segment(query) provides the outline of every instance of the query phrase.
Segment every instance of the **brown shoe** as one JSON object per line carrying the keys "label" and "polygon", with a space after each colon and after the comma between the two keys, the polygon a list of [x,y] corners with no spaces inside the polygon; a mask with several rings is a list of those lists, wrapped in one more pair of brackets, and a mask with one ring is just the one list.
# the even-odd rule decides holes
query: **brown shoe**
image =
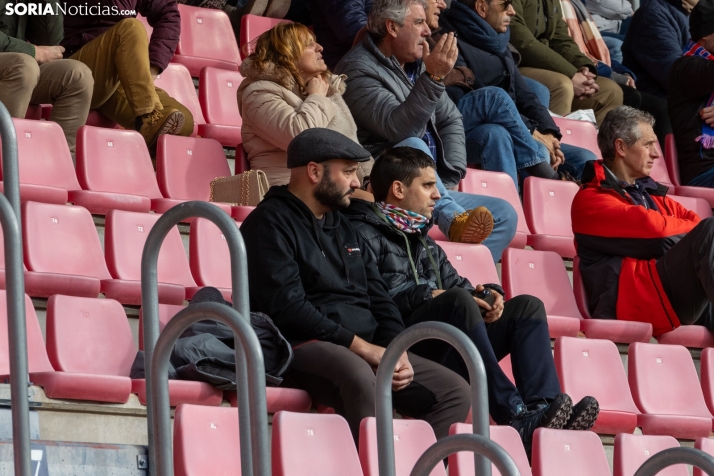
{"label": "brown shoe", "polygon": [[493,218],[489,210],[485,207],[481,206],[472,210],[455,215],[449,230],[449,238],[451,242],[472,243],[481,243],[491,234],[494,224]]}
{"label": "brown shoe", "polygon": [[167,134],[176,134],[184,127],[185,118],[183,114],[180,110],[173,108],[167,108],[160,111],[156,110],[136,118],[136,129],[144,138],[149,149],[155,145],[160,135]]}

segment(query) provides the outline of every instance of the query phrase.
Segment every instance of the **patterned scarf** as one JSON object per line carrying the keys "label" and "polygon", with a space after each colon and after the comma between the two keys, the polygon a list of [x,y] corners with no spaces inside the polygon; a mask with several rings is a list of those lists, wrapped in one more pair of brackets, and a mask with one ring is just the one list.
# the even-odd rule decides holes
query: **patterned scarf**
{"label": "patterned scarf", "polygon": [[[714,55],[710,53],[703,47],[690,39],[683,52],[683,56],[695,56],[714,61]],[[702,134],[695,140],[699,142],[704,149],[714,149],[714,128],[705,123],[702,125]],[[706,107],[714,106],[714,93],[706,103]]]}
{"label": "patterned scarf", "polygon": [[384,202],[376,202],[377,207],[396,228],[405,233],[417,233],[429,222],[428,218],[414,212],[400,208]]}

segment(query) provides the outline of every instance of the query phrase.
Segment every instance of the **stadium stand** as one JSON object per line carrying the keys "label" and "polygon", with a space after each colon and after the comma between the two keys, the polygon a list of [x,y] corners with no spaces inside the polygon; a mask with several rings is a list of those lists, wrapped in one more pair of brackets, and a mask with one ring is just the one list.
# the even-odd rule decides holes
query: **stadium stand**
{"label": "stadium stand", "polygon": [[237,91],[243,77],[237,72],[223,70],[216,68],[208,67],[201,70],[199,88],[199,99],[204,115],[206,124],[199,125],[198,132],[201,136],[215,139],[226,147],[234,147],[242,143],[241,130],[242,122],[237,103]]}
{"label": "stadium stand", "polygon": [[673,134],[669,134],[665,140],[665,151],[664,156],[666,165],[671,181],[676,187],[676,195],[702,198],[708,201],[712,208],[714,208],[714,189],[704,188],[705,187],[685,186],[681,185],[679,170],[678,156],[675,139]]}
{"label": "stadium stand", "polygon": [[535,177],[526,177],[523,188],[523,200],[525,217],[532,234],[528,236],[527,244],[537,250],[554,251],[564,258],[572,258],[576,255],[570,212],[572,201],[578,190],[578,186],[572,182],[543,179]]}
{"label": "stadium stand", "polygon": [[[532,476],[530,465],[524,448],[519,435],[515,429],[509,426],[490,426],[490,438],[506,450],[513,459],[517,466],[521,476]],[[449,476],[470,476],[474,474],[474,462],[473,453],[463,452],[459,452],[449,456]],[[463,423],[456,423],[450,429],[450,435],[456,434],[471,433],[473,430],[472,425]],[[502,476],[493,464],[492,467],[492,476]]]}
{"label": "stadium stand", "polygon": [[[705,452],[710,455],[714,456],[714,439],[710,438],[697,438],[695,441],[694,447]],[[693,476],[708,476],[705,472],[698,468],[693,468]]]}
{"label": "stadium stand", "polygon": [[196,219],[191,223],[189,249],[189,261],[192,274],[198,286],[212,286],[218,288],[226,301],[231,301],[231,268],[225,264],[230,262],[230,255],[227,243],[224,236],[215,224],[205,219]]}
{"label": "stadium stand", "polygon": [[241,58],[244,59],[248,56],[253,53],[253,45],[250,43],[263,33],[269,30],[279,23],[289,22],[289,20],[269,18],[255,15],[248,14],[243,16],[241,19],[240,44],[240,50]]}
{"label": "stadium stand", "polygon": [[[170,320],[180,311],[186,307],[183,305],[161,304],[160,302],[158,309],[159,317],[159,330],[161,331]],[[139,314],[138,335],[138,344],[139,350],[144,350],[143,327],[143,308],[140,308]]]}
{"label": "stadium stand", "polygon": [[[615,439],[614,454],[614,472],[613,476],[634,476],[639,467],[652,456],[666,449],[679,447],[677,440],[669,436],[636,435],[624,434],[618,434]],[[661,476],[688,476],[687,466],[683,465],[675,465],[657,474]]]}
{"label": "stadium stand", "polygon": [[586,148],[595,154],[598,159],[602,159],[601,153],[597,143],[597,130],[592,123],[585,121],[575,120],[558,117],[553,117],[556,124],[560,129],[562,135],[561,142],[565,144]]}
{"label": "stadium stand", "polygon": [[468,279],[472,285],[492,283],[500,284],[500,279],[497,270],[490,253],[487,247],[483,245],[478,245],[459,243],[445,241],[437,243],[445,252],[449,261],[459,274],[459,275]]}
{"label": "stadium stand", "polygon": [[607,459],[599,437],[594,432],[586,431],[574,431],[539,428],[534,433],[532,464],[533,476],[610,476],[610,471]]}
{"label": "stadium stand", "polygon": [[186,67],[181,64],[171,63],[156,78],[154,82],[155,87],[162,89],[184,106],[191,112],[194,122],[194,128],[192,136],[196,136],[198,132],[198,126],[206,123],[205,122],[196,91],[191,75]]}

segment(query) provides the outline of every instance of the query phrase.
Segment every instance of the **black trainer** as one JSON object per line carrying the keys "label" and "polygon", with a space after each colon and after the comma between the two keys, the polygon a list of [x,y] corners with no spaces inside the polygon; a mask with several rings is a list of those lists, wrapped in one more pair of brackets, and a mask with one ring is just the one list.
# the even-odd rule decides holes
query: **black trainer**
{"label": "black trainer", "polygon": [[572,410],[572,399],[566,394],[559,394],[552,400],[548,404],[545,400],[540,403],[529,405],[529,410],[516,414],[510,425],[518,431],[529,459],[531,456],[533,432],[538,428],[562,429],[571,416]]}
{"label": "black trainer", "polygon": [[590,396],[586,396],[575,405],[573,407],[571,416],[563,428],[570,430],[590,430],[594,425],[599,413],[599,405],[596,399]]}

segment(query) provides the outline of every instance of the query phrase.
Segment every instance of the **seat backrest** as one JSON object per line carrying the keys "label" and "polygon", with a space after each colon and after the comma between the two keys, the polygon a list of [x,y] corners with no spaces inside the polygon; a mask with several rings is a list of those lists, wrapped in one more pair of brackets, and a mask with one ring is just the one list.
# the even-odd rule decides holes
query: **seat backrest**
{"label": "seat backrest", "polygon": [[[161,332],[169,321],[179,312],[187,306],[180,305],[162,304],[160,303],[158,308],[159,318],[159,331]],[[139,313],[138,342],[139,346],[139,350],[144,350],[143,327],[143,307],[141,307]]]}
{"label": "seat backrest", "polygon": [[712,216],[712,211],[711,204],[706,200],[702,198],[681,196],[673,195],[669,195],[670,198],[676,201],[689,210],[694,211],[702,220]]}
{"label": "seat backrest", "polygon": [[208,201],[210,197],[210,182],[216,178],[230,176],[230,170],[221,144],[214,139],[187,137],[165,134],[160,137],[158,141],[156,162],[158,185],[161,192],[167,198],[186,200],[199,200]]}
{"label": "seat backrest", "polygon": [[562,135],[561,142],[566,144],[584,148],[589,150],[595,154],[599,160],[602,158],[600,150],[597,141],[597,130],[591,122],[555,117],[552,118],[560,129]]}
{"label": "seat backrest", "polygon": [[526,294],[538,297],[544,303],[547,315],[569,317],[582,318],[577,306],[569,278],[561,257],[556,252],[507,248],[504,252],[502,259],[502,275],[503,287],[509,299],[517,295]]}
{"label": "seat backrest", "polygon": [[[714,456],[714,439],[710,438],[706,438],[700,437],[695,442],[694,447],[707,453],[710,455]],[[695,467],[693,470],[693,476],[708,476],[705,472],[700,469]]]}
{"label": "seat backrest", "polygon": [[673,188],[674,186],[667,168],[665,157],[658,142],[655,142],[655,148],[659,154],[659,158],[654,160],[654,163],[650,173],[650,175],[655,181],[660,183],[668,187]]}
{"label": "seat backrest", "polygon": [[147,18],[141,15],[137,15],[136,17],[143,25],[146,31],[147,35],[150,41],[153,31],[153,27],[150,26]]}
{"label": "seat backrest", "polygon": [[193,81],[189,71],[184,65],[176,63],[169,63],[167,67],[156,77],[154,83],[155,87],[162,89],[184,106],[191,112],[195,124],[205,124],[205,122]]}
{"label": "seat backrest", "polygon": [[233,214],[235,219],[239,222],[244,222],[247,217],[255,208],[251,206],[238,206],[233,208]]}
{"label": "seat backrest", "polygon": [[[490,428],[490,439],[499,445],[509,454],[516,464],[519,470],[521,476],[532,476],[530,465],[521,439],[518,433],[513,427],[506,425],[498,426],[492,425]],[[449,476],[472,476],[474,473],[474,453],[466,452],[459,452],[449,456]],[[473,428],[471,424],[461,423],[454,423],[450,429],[450,435],[459,434],[469,434],[473,433]],[[501,476],[501,473],[492,464],[492,476]]]}
{"label": "seat backrest", "polygon": [[700,370],[702,391],[708,408],[714,415],[714,348],[706,348],[702,350],[700,358]]}
{"label": "seat backrest", "polygon": [[674,136],[674,134],[668,134],[665,138],[665,151],[664,158],[672,183],[676,186],[681,186],[678,159],[678,153]]}
{"label": "seat backrest", "polygon": [[[28,295],[24,295],[26,315],[25,314],[27,335],[28,355],[28,368],[30,373],[41,372],[50,372],[54,370],[48,358],[46,349],[38,319],[32,302]],[[6,292],[3,288],[0,292],[0,377],[8,377],[10,373],[9,351],[7,315],[7,297]]]}
{"label": "seat backrest", "polygon": [[181,32],[176,53],[180,55],[220,60],[240,64],[241,60],[234,32],[227,14],[221,10],[197,7],[180,4],[178,5],[181,21]]}
{"label": "seat backrest", "polygon": [[[613,466],[614,472],[613,476],[634,476],[639,467],[651,457],[664,450],[672,448],[679,448],[680,446],[676,439],[670,436],[648,435],[638,435],[622,433],[616,436],[614,447],[614,462]],[[688,476],[687,465],[675,465],[658,472],[658,476]]]}
{"label": "seat backrest", "polygon": [[70,206],[32,202],[24,202],[22,208],[24,261],[29,271],[33,271],[85,276],[106,279],[111,278],[105,262],[101,246],[91,214],[83,207]]}
{"label": "seat backrest", "polygon": [[77,132],[77,176],[82,187],[86,190],[129,194],[145,196],[151,198],[162,198],[145,141],[141,135],[135,131],[101,128],[83,125]]}
{"label": "seat backrest", "polygon": [[594,339],[582,339],[570,337],[559,337],[555,343],[554,356],[555,364],[563,392],[571,396],[574,401],[579,401],[586,396],[591,396],[597,399],[601,409],[639,414],[632,397],[625,372],[618,349],[614,343],[608,340]]}
{"label": "seat backrest", "polygon": [[276,25],[282,23],[290,23],[290,20],[271,18],[249,14],[242,16],[241,20],[240,39],[240,47],[241,57],[245,58],[254,52],[254,41],[263,33],[271,29]]}
{"label": "seat backrest", "polygon": [[47,302],[46,333],[48,355],[55,369],[59,371],[93,374],[122,376],[128,377],[137,351],[127,317],[123,307],[119,302],[111,299],[86,298],[60,295],[52,295]]}
{"label": "seat backrest", "polygon": [[176,407],[174,421],[174,435],[173,450],[174,470],[176,476],[215,475],[241,475],[238,409],[229,407],[217,407],[183,404]]}
{"label": "seat backrest", "polygon": [[508,174],[501,172],[493,172],[468,168],[466,168],[466,175],[460,183],[460,190],[466,193],[489,196],[503,199],[513,206],[517,214],[518,218],[517,231],[530,234],[519,195],[512,178]]}
{"label": "seat backrest", "polygon": [[491,283],[500,284],[500,279],[490,251],[486,246],[453,242],[438,242],[437,244],[444,250],[451,265],[455,268],[459,275],[468,279],[472,285]]}
{"label": "seat backrest", "polygon": [[534,432],[532,462],[533,476],[610,476],[610,471],[606,455],[599,436],[592,431],[574,431],[539,428]]}
{"label": "seat backrest", "polygon": [[360,462],[348,424],[344,418],[335,414],[295,413],[284,411],[276,412],[273,420],[272,441],[272,458],[273,476],[300,476],[304,475],[319,476],[363,476]]}
{"label": "seat backrest", "polygon": [[[407,420],[395,419],[393,423],[394,427],[394,441],[396,476],[409,476],[415,464],[419,458],[436,440],[433,430],[429,424],[422,420]],[[379,476],[378,463],[377,440],[376,419],[372,417],[363,418],[360,426],[359,447],[359,455],[363,471],[366,476]],[[444,465],[437,465],[430,476],[446,476]]]}
{"label": "seat backrest", "polygon": [[633,343],[629,345],[628,360],[628,378],[634,401],[641,412],[653,414],[685,415],[712,418],[711,414],[707,408],[694,364],[687,348],[679,345]]}
{"label": "seat backrest", "polygon": [[190,266],[193,276],[199,286],[211,286],[230,289],[232,285],[230,262],[230,254],[225,236],[214,223],[206,219],[195,219],[190,226],[190,242],[189,246]]}
{"label": "seat backrest", "polygon": [[579,187],[573,182],[545,179],[534,177],[526,177],[524,184],[523,191],[524,209],[526,220],[532,233],[539,234],[573,237],[571,214],[571,205]]}
{"label": "seat backrest", "polygon": [[572,280],[573,290],[577,305],[582,317],[587,319],[592,318],[589,311],[588,304],[588,295],[584,283],[583,283],[579,265],[580,264],[579,257],[576,255],[573,259],[573,269]]}
{"label": "seat backrest", "polygon": [[18,119],[12,119],[16,129],[17,139],[20,183],[25,183],[63,188],[67,190],[77,190],[81,189],[77,179],[71,155],[63,132],[60,126],[55,122]]}
{"label": "seat backrest", "polygon": [[[107,264],[112,276],[116,279],[141,281],[141,261],[144,245],[150,231],[161,215],[112,210],[106,215],[105,228],[105,252]],[[191,275],[182,240],[178,228],[174,227],[167,235],[160,250],[158,261],[158,282],[177,284],[187,287],[197,286]]]}
{"label": "seat backrest", "polygon": [[237,102],[237,90],[243,79],[240,73],[211,67],[201,69],[199,88],[199,100],[207,123],[237,126],[242,126],[242,121]]}

